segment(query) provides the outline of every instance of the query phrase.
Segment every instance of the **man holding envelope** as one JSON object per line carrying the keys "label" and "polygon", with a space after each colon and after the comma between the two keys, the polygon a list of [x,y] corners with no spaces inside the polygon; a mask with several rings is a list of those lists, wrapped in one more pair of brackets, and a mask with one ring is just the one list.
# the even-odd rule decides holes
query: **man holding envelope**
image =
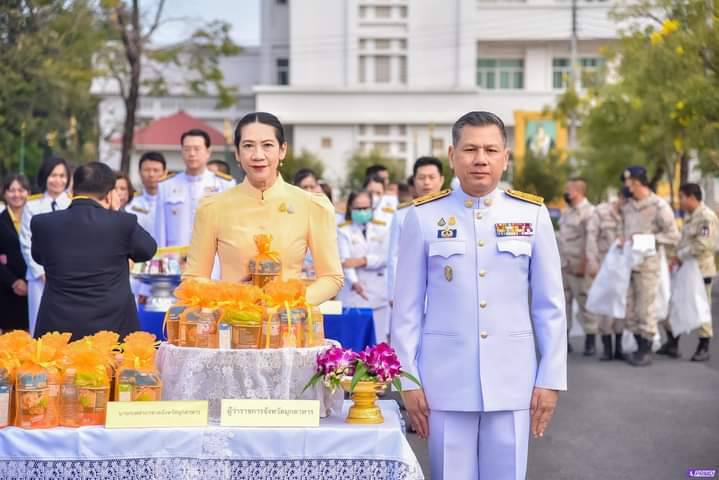
{"label": "man holding envelope", "polygon": [[657,331],[656,300],[660,271],[659,244],[673,247],[678,243],[680,236],[670,205],[654,193],[649,186],[646,170],[643,166],[634,166],[626,169],[623,173],[621,179],[633,195],[622,208],[622,221],[619,229],[621,242],[631,242],[634,259],[628,295],[626,322],[626,328],[633,333],[639,349],[627,358],[630,364],[637,366],[646,366],[652,363],[651,344]]}

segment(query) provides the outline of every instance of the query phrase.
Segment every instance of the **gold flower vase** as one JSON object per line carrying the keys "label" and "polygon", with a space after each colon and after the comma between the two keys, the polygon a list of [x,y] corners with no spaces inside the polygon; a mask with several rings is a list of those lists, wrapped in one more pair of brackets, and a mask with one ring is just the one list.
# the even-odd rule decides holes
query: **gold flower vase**
{"label": "gold flower vase", "polygon": [[368,381],[361,381],[356,384],[354,391],[351,392],[351,379],[341,381],[341,385],[344,390],[351,393],[351,397],[353,404],[350,408],[348,415],[345,421],[350,424],[380,424],[384,423],[384,419],[382,415],[381,410],[376,404],[377,398],[377,394],[381,393],[385,390],[387,385],[383,383]]}

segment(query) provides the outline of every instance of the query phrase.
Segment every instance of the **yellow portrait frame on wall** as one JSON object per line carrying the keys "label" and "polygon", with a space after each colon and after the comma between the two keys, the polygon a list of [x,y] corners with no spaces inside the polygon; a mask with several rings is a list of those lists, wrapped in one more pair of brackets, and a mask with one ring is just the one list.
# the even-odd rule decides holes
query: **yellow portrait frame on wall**
{"label": "yellow portrait frame on wall", "polygon": [[555,147],[561,151],[566,151],[568,143],[568,136],[567,129],[563,127],[559,121],[548,114],[542,112],[532,111],[514,111],[514,147],[512,150],[515,163],[518,169],[522,170],[526,147],[525,147],[527,140],[526,135],[528,122],[538,120],[555,122],[556,134]]}

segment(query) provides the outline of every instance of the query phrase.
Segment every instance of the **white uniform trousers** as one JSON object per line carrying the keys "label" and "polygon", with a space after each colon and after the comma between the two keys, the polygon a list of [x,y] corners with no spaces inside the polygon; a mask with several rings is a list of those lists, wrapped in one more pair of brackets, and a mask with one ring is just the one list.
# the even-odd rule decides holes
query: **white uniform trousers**
{"label": "white uniform trousers", "polygon": [[30,334],[34,335],[38,315],[44,289],[45,283],[42,279],[38,278],[37,279],[27,280],[28,290],[28,308],[29,330]]}
{"label": "white uniform trousers", "polygon": [[429,452],[432,480],[525,480],[526,476],[530,422],[529,410],[486,412],[470,412],[440,411],[432,410],[429,417]]}
{"label": "white uniform trousers", "polygon": [[375,331],[376,343],[389,342],[390,324],[390,318],[391,310],[388,304],[381,307],[373,309],[373,320]]}

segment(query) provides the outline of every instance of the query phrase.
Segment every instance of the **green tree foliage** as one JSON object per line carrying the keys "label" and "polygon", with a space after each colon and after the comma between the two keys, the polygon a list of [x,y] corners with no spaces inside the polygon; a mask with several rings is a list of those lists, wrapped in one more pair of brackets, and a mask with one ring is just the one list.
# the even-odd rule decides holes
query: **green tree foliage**
{"label": "green tree foliage", "polygon": [[21,153],[24,152],[25,172],[33,177],[44,156],[52,153],[63,156],[74,162],[81,162],[94,158],[97,135],[96,122],[96,101],[89,95],[90,85],[93,78],[92,57],[102,36],[90,1],[47,0],[36,2],[25,0],[7,0],[0,3],[0,175],[19,170]]}
{"label": "green tree foliage", "polygon": [[100,74],[115,81],[124,102],[126,116],[122,133],[121,171],[128,172],[134,135],[136,113],[140,94],[163,95],[168,92],[168,72],[174,72],[176,82],[178,70],[182,71],[181,78],[188,92],[195,95],[216,96],[218,100],[218,108],[226,107],[234,103],[237,92],[231,87],[226,86],[220,64],[221,58],[238,54],[241,50],[230,38],[230,24],[222,21],[213,21],[189,34],[187,39],[170,46],[160,46],[153,44],[152,39],[157,30],[165,21],[165,0],[159,0],[151,6],[141,4],[141,0],[101,0],[99,11],[108,38],[97,57]]}
{"label": "green tree foliage", "polygon": [[632,5],[623,7],[614,13],[616,20],[627,26],[621,35],[619,42],[606,50],[607,63],[614,69],[613,80],[579,94],[570,88],[560,99],[554,114],[565,122],[574,111],[581,124],[579,135],[581,147],[576,153],[579,168],[583,175],[593,180],[589,183],[593,190],[602,190],[611,185],[617,185],[619,175],[627,165],[644,164],[655,182],[665,175],[673,180],[678,164],[682,181],[688,177],[688,158],[696,153],[704,173],[715,174],[719,168],[719,27],[716,23],[717,0],[642,0]]}
{"label": "green tree foliage", "polygon": [[552,149],[546,156],[537,156],[529,150],[525,155],[522,168],[520,169],[515,165],[515,169],[512,184],[513,188],[522,191],[542,196],[547,203],[560,197],[563,191],[569,172],[569,165],[556,149]]}
{"label": "green tree foliage", "polygon": [[318,178],[323,178],[325,166],[322,161],[314,154],[306,150],[302,150],[299,154],[290,149],[287,154],[280,169],[280,171],[286,182],[291,182],[296,172],[302,169],[309,169],[315,172]]}

